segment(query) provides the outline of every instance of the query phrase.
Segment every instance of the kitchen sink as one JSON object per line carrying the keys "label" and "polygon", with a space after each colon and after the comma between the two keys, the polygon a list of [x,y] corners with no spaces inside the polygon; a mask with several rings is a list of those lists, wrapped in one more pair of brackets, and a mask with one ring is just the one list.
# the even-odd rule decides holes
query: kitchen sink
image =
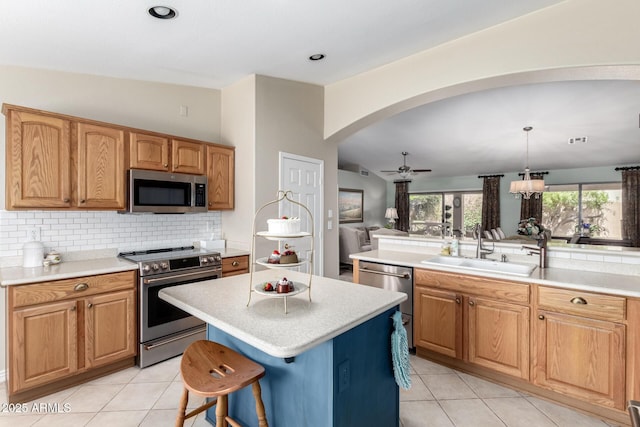
{"label": "kitchen sink", "polygon": [[536,267],[536,265],[532,264],[505,262],[500,262],[488,259],[483,259],[459,257],[443,256],[437,256],[421,262],[428,265],[428,264],[459,268],[462,270],[490,272],[527,277],[529,277]]}

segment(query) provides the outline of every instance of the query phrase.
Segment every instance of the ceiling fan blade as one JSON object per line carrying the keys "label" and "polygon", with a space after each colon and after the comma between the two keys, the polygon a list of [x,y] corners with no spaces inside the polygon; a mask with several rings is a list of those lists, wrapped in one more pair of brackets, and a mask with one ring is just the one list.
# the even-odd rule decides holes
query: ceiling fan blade
{"label": "ceiling fan blade", "polygon": [[398,173],[398,171],[396,170],[382,170],[379,172],[388,173]]}
{"label": "ceiling fan blade", "polygon": [[433,170],[429,169],[412,169],[412,171],[417,173],[420,172],[430,172]]}

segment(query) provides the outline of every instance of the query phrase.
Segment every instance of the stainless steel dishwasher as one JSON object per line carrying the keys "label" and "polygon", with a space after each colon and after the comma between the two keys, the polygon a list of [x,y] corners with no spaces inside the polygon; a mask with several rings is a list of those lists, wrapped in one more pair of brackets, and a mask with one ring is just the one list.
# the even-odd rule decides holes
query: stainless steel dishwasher
{"label": "stainless steel dishwasher", "polygon": [[413,341],[413,269],[409,267],[359,261],[359,283],[365,285],[393,291],[402,292],[407,293],[408,299],[400,304],[400,310],[402,313],[403,323],[407,332],[408,343],[410,351],[414,348]]}

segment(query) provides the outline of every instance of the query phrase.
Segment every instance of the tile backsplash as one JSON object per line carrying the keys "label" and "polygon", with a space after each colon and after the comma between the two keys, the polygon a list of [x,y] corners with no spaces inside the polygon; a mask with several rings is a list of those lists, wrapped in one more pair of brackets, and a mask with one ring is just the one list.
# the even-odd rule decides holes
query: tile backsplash
{"label": "tile backsplash", "polygon": [[112,249],[119,251],[176,246],[190,245],[195,241],[222,238],[221,213],[216,211],[207,213],[175,215],[133,214],[120,214],[110,211],[0,211],[0,257],[22,257],[22,245],[27,241],[27,232],[35,227],[40,228],[41,240],[47,250],[54,249],[62,253],[89,250]]}

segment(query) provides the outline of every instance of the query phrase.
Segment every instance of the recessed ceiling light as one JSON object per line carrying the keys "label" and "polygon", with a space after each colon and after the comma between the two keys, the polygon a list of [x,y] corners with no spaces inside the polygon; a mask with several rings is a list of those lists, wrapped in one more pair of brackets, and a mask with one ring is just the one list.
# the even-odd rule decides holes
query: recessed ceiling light
{"label": "recessed ceiling light", "polygon": [[316,54],[309,56],[309,58],[308,59],[312,61],[317,61],[321,60],[325,58],[325,55],[323,54]]}
{"label": "recessed ceiling light", "polygon": [[581,137],[579,137],[569,138],[567,143],[571,145],[576,143],[577,142],[587,143],[587,137],[585,136]]}
{"label": "recessed ceiling light", "polygon": [[155,6],[148,9],[148,13],[152,16],[159,19],[172,19],[177,16],[177,12],[175,9],[165,6]]}

